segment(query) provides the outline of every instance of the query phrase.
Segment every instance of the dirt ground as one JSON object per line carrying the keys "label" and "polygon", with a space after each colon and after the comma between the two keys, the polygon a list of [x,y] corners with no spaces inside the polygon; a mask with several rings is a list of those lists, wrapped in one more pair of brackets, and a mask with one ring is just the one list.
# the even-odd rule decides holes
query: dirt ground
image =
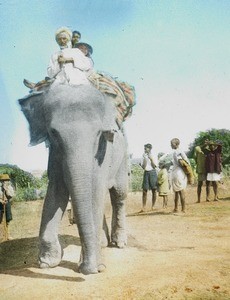
{"label": "dirt ground", "polygon": [[[69,225],[67,215],[64,216],[60,230],[60,239],[64,249],[64,257],[59,267],[46,270],[39,269],[37,264],[38,242],[38,234],[42,205],[42,201],[14,203],[13,208],[14,219],[10,226],[13,240],[0,243],[0,299],[4,300],[17,299],[27,300],[44,299],[77,299],[81,300],[90,299],[123,299],[230,299],[230,237],[229,233],[230,215],[230,184],[226,183],[220,186],[220,201],[205,202],[204,193],[201,204],[196,204],[196,187],[188,187],[187,192],[187,213],[172,213],[173,207],[173,195],[170,196],[167,210],[162,208],[162,199],[158,198],[155,210],[140,214],[136,213],[141,209],[141,193],[130,193],[127,202],[127,219],[128,245],[126,249],[108,248],[103,250],[107,267],[104,273],[85,276],[76,272],[80,251],[80,242],[75,225]],[[107,207],[107,219],[110,223],[110,209]],[[150,193],[147,201],[150,208]]]}

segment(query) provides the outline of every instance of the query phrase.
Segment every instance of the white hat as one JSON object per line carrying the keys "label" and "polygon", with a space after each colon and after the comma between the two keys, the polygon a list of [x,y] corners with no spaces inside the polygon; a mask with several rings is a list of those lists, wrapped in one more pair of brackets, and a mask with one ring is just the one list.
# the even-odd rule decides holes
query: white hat
{"label": "white hat", "polygon": [[62,33],[66,33],[68,35],[69,39],[69,41],[71,40],[72,36],[72,32],[69,28],[65,27],[60,27],[60,28],[56,30],[55,35],[55,39],[57,40],[58,35]]}

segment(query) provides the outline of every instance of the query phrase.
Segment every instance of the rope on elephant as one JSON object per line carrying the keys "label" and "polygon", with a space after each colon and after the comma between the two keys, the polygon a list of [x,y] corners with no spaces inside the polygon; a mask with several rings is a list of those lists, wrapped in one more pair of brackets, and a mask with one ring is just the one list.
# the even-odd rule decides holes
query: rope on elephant
{"label": "rope on elephant", "polygon": [[102,72],[93,72],[88,78],[91,83],[99,90],[104,93],[108,94],[113,97],[114,101],[117,111],[117,121],[120,126],[126,119],[132,115],[132,108],[136,103],[136,98],[135,91],[134,87],[125,82],[115,79],[109,75]]}

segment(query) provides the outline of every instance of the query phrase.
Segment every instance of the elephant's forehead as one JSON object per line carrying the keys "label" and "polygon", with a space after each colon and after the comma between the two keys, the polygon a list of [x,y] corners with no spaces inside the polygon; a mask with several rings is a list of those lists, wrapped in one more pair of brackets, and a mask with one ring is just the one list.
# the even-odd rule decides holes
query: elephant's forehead
{"label": "elephant's forehead", "polygon": [[61,122],[65,122],[67,123],[75,121],[76,122],[82,121],[86,121],[90,122],[101,119],[102,118],[100,110],[100,114],[95,112],[96,111],[91,108],[93,107],[87,108],[89,107],[80,107],[76,105],[72,105],[68,106],[60,107],[60,109],[56,106],[53,111],[49,114],[51,120],[56,120]]}
{"label": "elephant's forehead", "polygon": [[86,101],[90,101],[90,99],[96,99],[97,101],[101,101],[103,97],[101,93],[95,88],[89,85],[69,86],[71,85],[60,85],[58,86],[53,87],[55,88],[51,88],[47,94],[47,98],[49,98],[49,102],[55,101],[58,99],[72,102],[81,101],[84,99]]}
{"label": "elephant's forehead", "polygon": [[64,101],[56,101],[58,102],[53,102],[48,105],[45,110],[47,115],[51,116],[52,118],[57,117],[61,119],[61,120],[68,119],[66,120],[75,119],[83,119],[81,118],[93,119],[102,117],[104,113],[104,107],[98,103],[92,103],[81,101],[66,102]]}
{"label": "elephant's forehead", "polygon": [[84,90],[80,89],[76,89],[70,88],[72,89],[56,90],[51,93],[48,93],[45,102],[45,110],[50,112],[54,112],[57,114],[63,114],[61,113],[70,114],[80,114],[94,112],[103,113],[103,108],[105,104],[103,97],[97,93],[89,94],[88,90],[83,94]]}

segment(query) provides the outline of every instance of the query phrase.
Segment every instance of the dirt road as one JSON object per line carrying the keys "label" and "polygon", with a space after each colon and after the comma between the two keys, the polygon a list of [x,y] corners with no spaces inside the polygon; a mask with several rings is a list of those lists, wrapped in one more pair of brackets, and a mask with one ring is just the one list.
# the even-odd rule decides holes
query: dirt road
{"label": "dirt road", "polygon": [[[105,273],[85,276],[76,272],[80,249],[80,243],[76,227],[68,224],[67,216],[65,214],[60,230],[60,237],[64,250],[64,255],[62,263],[54,269],[42,270],[37,267],[37,238],[40,220],[42,201],[18,203],[13,205],[14,220],[11,225],[11,233],[14,239],[0,244],[0,300],[20,299],[24,300],[47,299],[76,299],[80,300],[91,299],[123,299],[230,299],[230,240],[229,235],[230,213],[230,197],[229,184],[221,187],[220,195],[221,201],[206,203],[204,198],[201,203],[196,205],[196,187],[190,187],[187,191],[187,213],[172,214],[173,202],[174,197],[170,196],[168,209],[162,209],[162,200],[158,198],[156,210],[141,214],[136,213],[141,209],[141,193],[129,194],[127,206],[128,245],[126,249],[106,248],[104,254],[107,267]],[[107,208],[107,218],[110,223],[110,209]]]}

